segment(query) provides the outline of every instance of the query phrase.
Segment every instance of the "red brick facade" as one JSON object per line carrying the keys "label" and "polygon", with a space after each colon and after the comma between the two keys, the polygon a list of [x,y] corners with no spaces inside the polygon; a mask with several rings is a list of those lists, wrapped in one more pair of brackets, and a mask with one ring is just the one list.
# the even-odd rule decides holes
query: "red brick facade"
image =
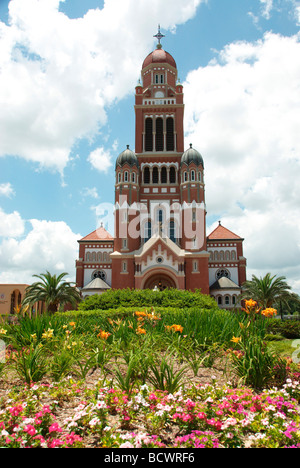
{"label": "red brick facade", "polygon": [[[141,74],[141,83],[136,87],[135,104],[135,152],[128,147],[118,157],[116,163],[115,206],[115,225],[114,240],[103,230],[80,241],[79,259],[77,263],[77,284],[81,289],[90,278],[86,271],[87,265],[92,263],[91,273],[101,266],[101,262],[93,262],[97,255],[101,259],[105,249],[109,252],[110,263],[103,263],[103,279],[113,288],[159,288],[174,287],[178,289],[200,290],[206,294],[210,294],[210,287],[221,275],[223,265],[230,265],[226,274],[228,278],[234,270],[234,283],[239,287],[246,278],[246,262],[243,256],[243,240],[229,231],[223,232],[220,227],[206,238],[206,219],[204,169],[204,164],[201,154],[190,145],[189,149],[184,149],[184,103],[183,86],[179,83],[176,63],[172,56],[163,50],[159,43],[156,50],[147,56],[143,64]],[[89,245],[90,252],[94,244],[95,254],[92,261],[86,250]],[[230,260],[223,247],[227,241],[230,252]],[[219,236],[233,237],[220,242]]]}

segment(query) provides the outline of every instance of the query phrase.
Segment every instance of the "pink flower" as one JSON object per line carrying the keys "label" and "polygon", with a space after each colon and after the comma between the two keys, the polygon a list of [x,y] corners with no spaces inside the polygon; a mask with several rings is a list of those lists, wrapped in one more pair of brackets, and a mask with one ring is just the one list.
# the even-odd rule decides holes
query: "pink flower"
{"label": "pink flower", "polygon": [[52,424],[49,428],[49,434],[53,432],[62,432],[62,430],[60,426],[59,427],[58,423],[56,423]]}
{"label": "pink flower", "polygon": [[48,447],[51,448],[55,448],[63,445],[63,441],[60,439],[53,439],[53,440],[48,442]]}
{"label": "pink flower", "polygon": [[126,442],[122,444],[121,444],[119,448],[134,448],[134,444],[133,446],[130,442]]}
{"label": "pink flower", "polygon": [[23,409],[22,405],[18,405],[18,406],[13,407],[9,409],[10,412],[12,416],[13,416],[17,417],[23,410]]}
{"label": "pink flower", "polygon": [[25,426],[24,431],[30,435],[30,436],[34,436],[36,433],[36,428],[35,430],[34,426],[30,425],[26,425],[28,426]]}

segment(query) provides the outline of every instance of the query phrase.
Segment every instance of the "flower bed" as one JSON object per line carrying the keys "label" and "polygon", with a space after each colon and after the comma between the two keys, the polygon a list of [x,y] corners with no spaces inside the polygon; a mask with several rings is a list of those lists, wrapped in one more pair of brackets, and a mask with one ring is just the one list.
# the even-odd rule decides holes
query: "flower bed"
{"label": "flower bed", "polygon": [[257,393],[248,387],[235,388],[229,384],[220,387],[214,378],[210,384],[202,385],[191,385],[174,393],[157,391],[144,385],[129,394],[101,381],[90,387],[85,383],[77,383],[68,378],[57,384],[37,384],[8,391],[0,400],[0,447],[15,448],[56,448],[79,447],[118,448],[237,448],[253,447],[280,448],[300,447],[300,417],[299,413],[300,391],[300,382],[289,379],[282,389],[273,388]]}

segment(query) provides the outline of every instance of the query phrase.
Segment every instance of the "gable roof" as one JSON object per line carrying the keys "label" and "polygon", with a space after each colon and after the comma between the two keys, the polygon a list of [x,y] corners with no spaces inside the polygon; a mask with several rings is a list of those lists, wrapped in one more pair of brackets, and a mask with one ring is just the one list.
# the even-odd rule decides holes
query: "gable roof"
{"label": "gable roof", "polygon": [[80,240],[79,242],[86,241],[110,241],[114,240],[110,233],[107,232],[106,229],[101,226],[101,227],[89,234]]}
{"label": "gable roof", "polygon": [[222,227],[221,222],[213,232],[208,236],[208,240],[237,240],[235,239],[243,240],[241,237],[229,230],[223,226]]}
{"label": "gable roof", "polygon": [[167,237],[163,237],[159,235],[154,235],[144,244],[142,246],[135,254],[136,257],[142,257],[148,250],[153,249],[156,244],[161,241],[164,245],[170,249],[175,255],[176,256],[184,256],[184,250],[183,250],[175,244],[172,240]]}
{"label": "gable roof", "polygon": [[101,279],[99,278],[95,278],[88,284],[84,287],[82,289],[83,291],[90,290],[102,290],[111,289],[109,285]]}
{"label": "gable roof", "polygon": [[230,279],[225,277],[223,277],[219,279],[211,286],[210,285],[210,290],[232,289],[241,289],[239,286]]}

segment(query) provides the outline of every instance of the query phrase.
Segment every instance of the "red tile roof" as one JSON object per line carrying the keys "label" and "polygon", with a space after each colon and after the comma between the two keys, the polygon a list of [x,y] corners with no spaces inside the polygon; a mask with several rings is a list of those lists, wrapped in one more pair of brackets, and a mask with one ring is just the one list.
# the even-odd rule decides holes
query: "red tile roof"
{"label": "red tile roof", "polygon": [[110,241],[115,239],[102,227],[99,228],[86,236],[79,241]]}
{"label": "red tile roof", "polygon": [[231,231],[219,224],[219,226],[208,236],[208,240],[228,240],[239,239],[241,240],[242,238],[235,234]]}

